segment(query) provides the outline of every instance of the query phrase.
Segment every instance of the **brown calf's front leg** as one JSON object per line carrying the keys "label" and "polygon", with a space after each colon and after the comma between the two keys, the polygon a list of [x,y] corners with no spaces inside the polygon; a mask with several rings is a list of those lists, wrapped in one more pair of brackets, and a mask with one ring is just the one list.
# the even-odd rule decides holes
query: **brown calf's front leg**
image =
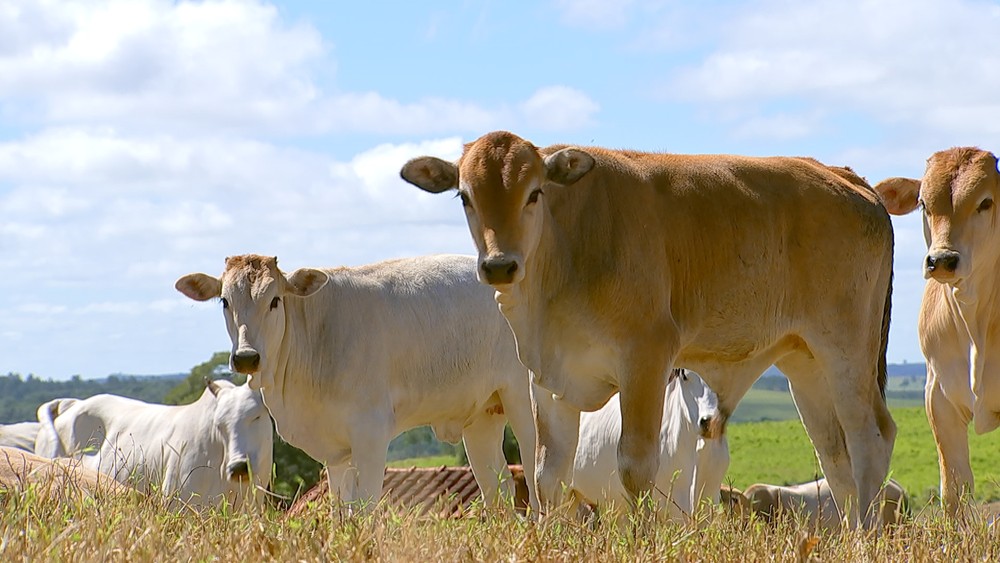
{"label": "brown calf's front leg", "polygon": [[563,401],[554,398],[551,392],[532,383],[531,398],[537,433],[536,438],[535,463],[535,490],[539,500],[540,509],[544,513],[562,503],[564,487],[569,484],[579,436],[580,411]]}

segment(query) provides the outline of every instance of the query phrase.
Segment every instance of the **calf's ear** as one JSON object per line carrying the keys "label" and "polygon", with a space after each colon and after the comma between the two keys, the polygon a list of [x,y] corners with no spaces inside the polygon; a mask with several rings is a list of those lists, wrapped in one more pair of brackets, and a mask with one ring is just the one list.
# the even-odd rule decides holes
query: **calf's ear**
{"label": "calf's ear", "polygon": [[548,180],[562,185],[571,185],[591,171],[595,163],[594,157],[579,148],[569,147],[560,150],[548,156],[544,160]]}
{"label": "calf's ear", "polygon": [[178,291],[190,298],[197,301],[205,301],[221,296],[221,281],[217,278],[201,273],[187,274],[176,281],[175,287]]}
{"label": "calf's ear", "polygon": [[214,396],[218,396],[219,392],[223,389],[220,385],[213,380],[211,380],[206,377],[205,381],[207,387]]}
{"label": "calf's ear", "polygon": [[438,193],[457,188],[459,175],[457,165],[435,157],[425,156],[412,159],[403,166],[400,172],[402,179],[430,193]]}
{"label": "calf's ear", "polygon": [[329,280],[329,276],[324,272],[316,269],[308,268],[301,268],[296,270],[287,278],[286,287],[286,291],[294,295],[301,297],[307,297],[315,293],[325,286]]}
{"label": "calf's ear", "polygon": [[904,215],[916,209],[918,205],[921,181],[909,178],[894,177],[882,181],[875,185],[874,189],[881,199],[888,212],[895,215]]}

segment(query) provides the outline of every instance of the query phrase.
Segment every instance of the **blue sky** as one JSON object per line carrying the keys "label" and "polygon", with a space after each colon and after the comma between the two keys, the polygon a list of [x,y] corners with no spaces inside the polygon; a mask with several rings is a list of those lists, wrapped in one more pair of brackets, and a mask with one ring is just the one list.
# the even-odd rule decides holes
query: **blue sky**
{"label": "blue sky", "polygon": [[[184,372],[229,345],[218,303],[196,304],[175,293],[173,281],[189,272],[221,273],[225,256],[249,252],[277,255],[283,268],[360,264],[397,256],[474,250],[457,201],[421,193],[398,179],[399,165],[419,153],[455,158],[462,144],[494,129],[508,129],[542,146],[556,142],[674,152],[806,155],[853,168],[874,183],[888,176],[920,176],[929,154],[958,144],[1000,148],[1000,3],[979,1],[710,1],[706,2],[563,0],[548,2],[270,2],[243,0],[185,3],[151,0],[62,2],[7,0],[0,6],[0,342],[0,371],[56,378]],[[919,266],[924,250],[917,218],[894,218],[897,239],[895,297],[889,361],[922,361],[915,333],[922,283]]]}

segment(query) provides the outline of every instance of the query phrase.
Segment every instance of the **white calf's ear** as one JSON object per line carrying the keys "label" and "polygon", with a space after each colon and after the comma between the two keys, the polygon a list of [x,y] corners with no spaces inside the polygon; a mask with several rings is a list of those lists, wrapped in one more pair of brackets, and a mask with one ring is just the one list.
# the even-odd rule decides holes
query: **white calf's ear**
{"label": "white calf's ear", "polygon": [[400,172],[402,179],[430,193],[438,193],[457,188],[459,175],[457,165],[435,157],[425,156],[412,159],[403,166]]}
{"label": "white calf's ear", "polygon": [[177,280],[175,287],[179,292],[192,299],[198,301],[205,301],[221,296],[221,281],[217,278],[201,273],[196,273],[184,276]]}
{"label": "white calf's ear", "polygon": [[222,386],[221,386],[213,380],[208,380],[206,377],[206,384],[208,389],[214,396],[218,396],[219,392],[222,390]]}
{"label": "white calf's ear", "polygon": [[579,148],[569,147],[560,150],[544,158],[548,180],[563,185],[569,185],[577,181],[589,172],[593,168],[595,161],[591,155]]}
{"label": "white calf's ear", "polygon": [[325,286],[329,279],[329,275],[322,271],[310,268],[300,268],[292,273],[287,279],[286,287],[286,291],[294,295],[301,297],[307,297],[318,291]]}
{"label": "white calf's ear", "polygon": [[888,212],[895,215],[904,215],[916,209],[918,205],[921,181],[909,178],[894,177],[882,181],[875,185],[874,189],[881,199]]}

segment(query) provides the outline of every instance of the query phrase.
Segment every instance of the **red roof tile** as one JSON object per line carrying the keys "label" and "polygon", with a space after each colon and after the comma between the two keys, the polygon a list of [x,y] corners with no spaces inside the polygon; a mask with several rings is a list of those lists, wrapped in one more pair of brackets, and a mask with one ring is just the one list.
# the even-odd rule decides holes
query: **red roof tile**
{"label": "red roof tile", "polygon": [[[470,506],[480,497],[480,491],[470,467],[452,467],[442,466],[430,468],[387,468],[383,484],[383,501],[394,508],[402,510],[414,510],[421,516],[432,514],[440,517],[453,518],[468,515]],[[324,476],[318,484],[300,497],[287,512],[291,516],[301,513],[309,502],[315,502],[326,496],[329,491],[328,481]],[[527,506],[527,491],[522,465],[510,465],[515,484],[515,508],[523,512]]]}

